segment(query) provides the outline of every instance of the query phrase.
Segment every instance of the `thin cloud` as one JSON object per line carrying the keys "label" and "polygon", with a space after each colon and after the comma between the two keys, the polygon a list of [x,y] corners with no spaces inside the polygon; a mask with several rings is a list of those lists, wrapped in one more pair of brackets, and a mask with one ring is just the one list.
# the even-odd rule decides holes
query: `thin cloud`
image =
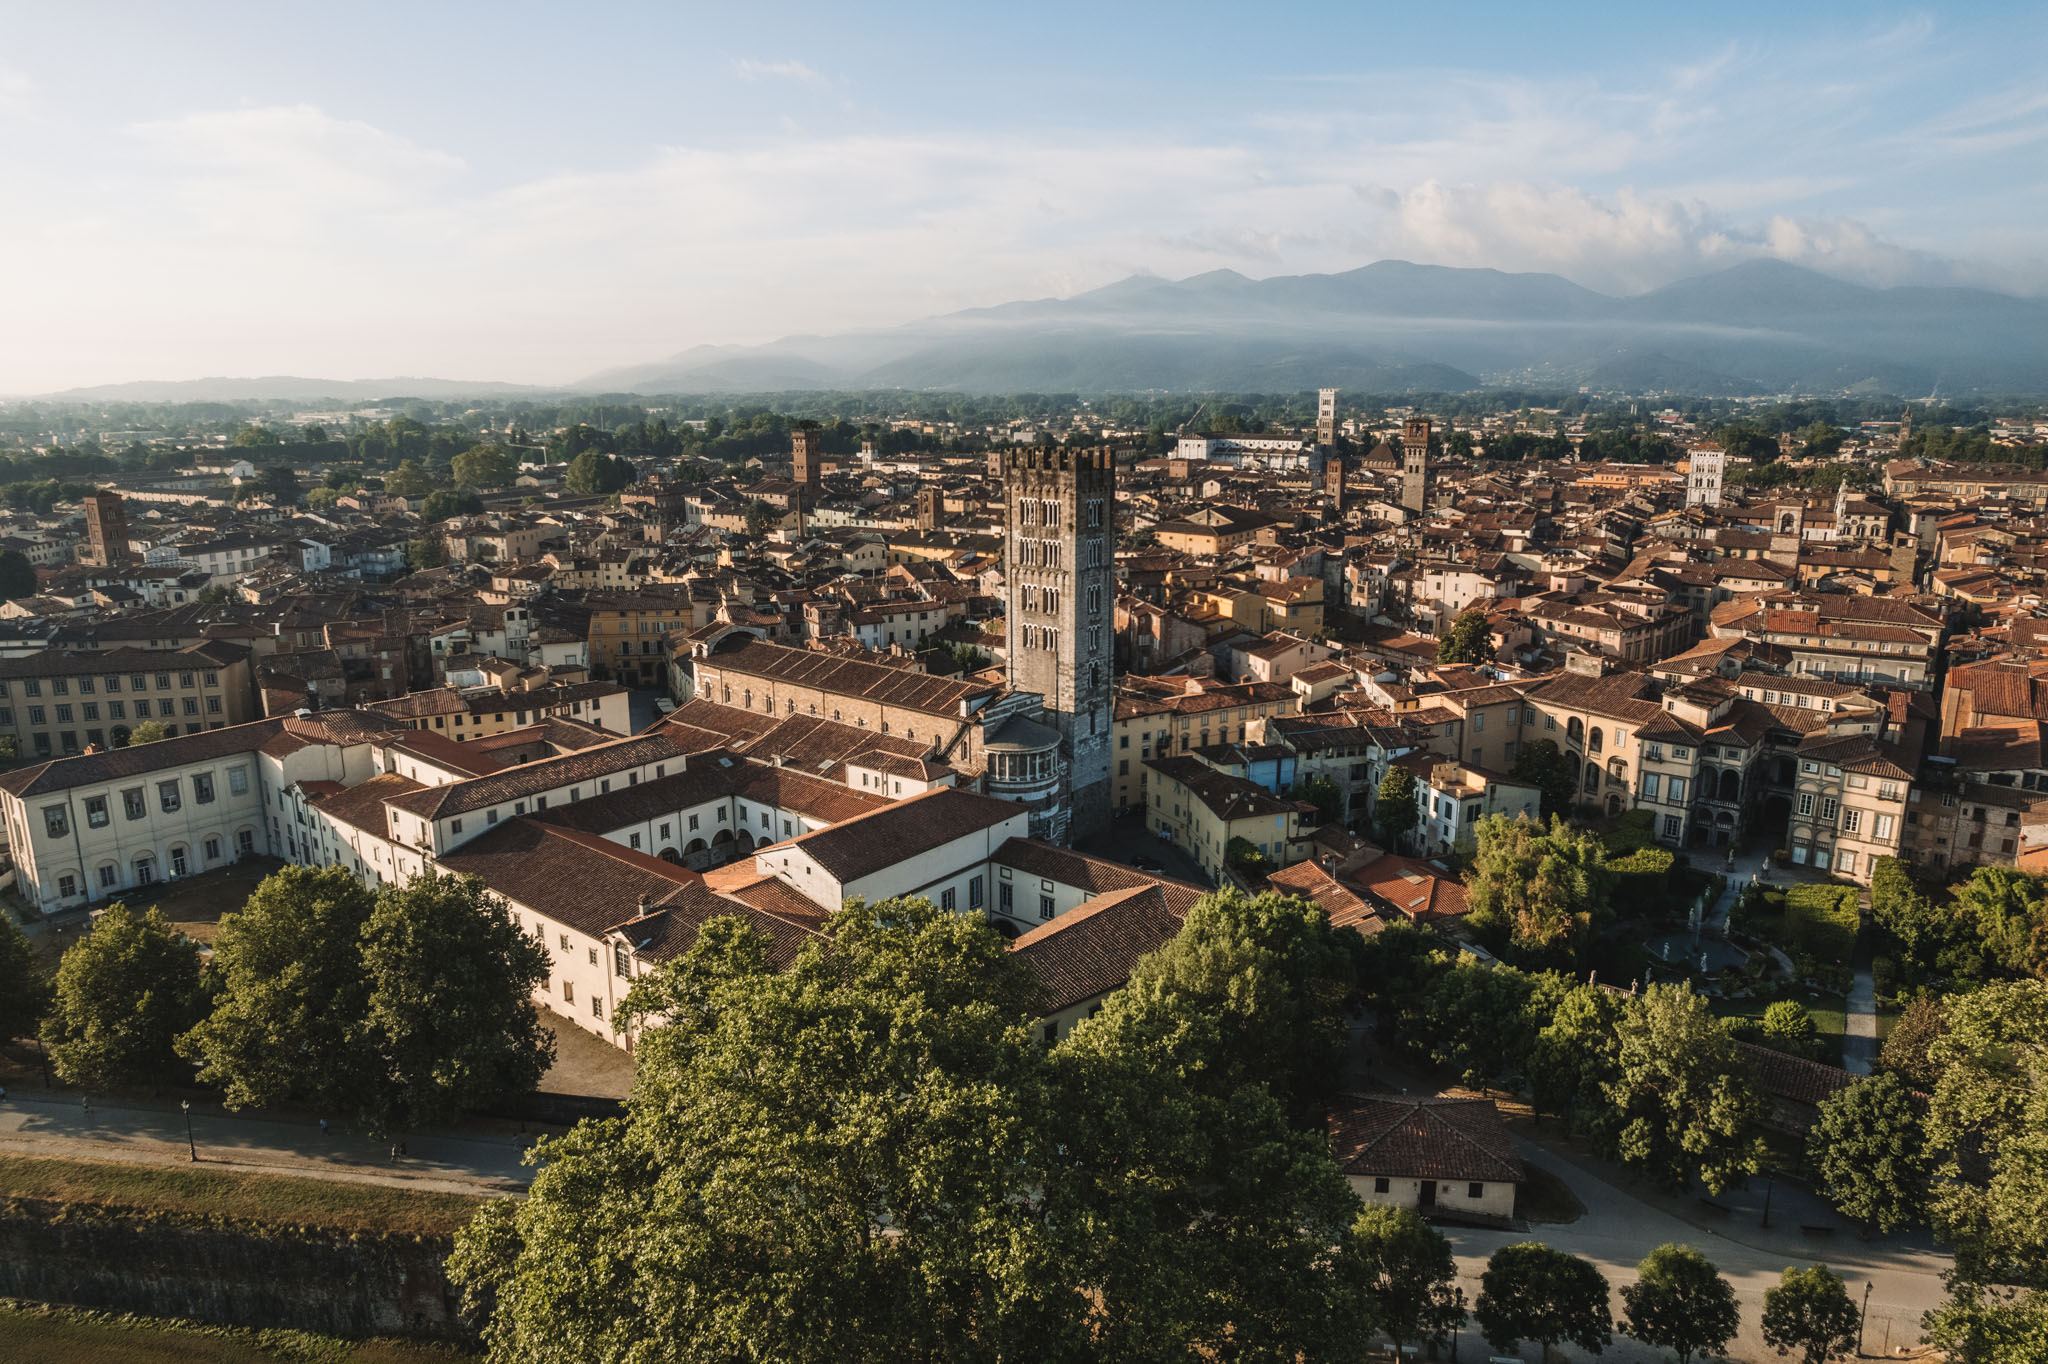
{"label": "thin cloud", "polygon": [[733,62],[734,73],[742,80],[751,82],[771,79],[792,81],[821,87],[830,83],[826,77],[805,63],[795,59],[776,62],[769,62],[752,59],[738,59]]}

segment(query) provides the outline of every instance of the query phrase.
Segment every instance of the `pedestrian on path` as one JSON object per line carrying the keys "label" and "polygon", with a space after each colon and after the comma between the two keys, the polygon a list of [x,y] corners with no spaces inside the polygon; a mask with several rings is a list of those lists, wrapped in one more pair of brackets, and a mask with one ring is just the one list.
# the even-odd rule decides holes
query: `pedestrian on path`
{"label": "pedestrian on path", "polygon": [[327,1135],[329,1130],[329,1124],[327,1118],[323,1117],[319,1119],[319,1126],[323,1136]]}

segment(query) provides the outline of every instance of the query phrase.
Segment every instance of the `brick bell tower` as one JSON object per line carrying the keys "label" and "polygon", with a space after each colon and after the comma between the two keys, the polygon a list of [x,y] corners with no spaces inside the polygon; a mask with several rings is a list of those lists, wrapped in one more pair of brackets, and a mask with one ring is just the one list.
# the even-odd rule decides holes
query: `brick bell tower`
{"label": "brick bell tower", "polygon": [[1047,720],[1060,731],[1073,838],[1093,833],[1107,824],[1111,811],[1113,563],[1115,468],[1111,449],[1035,448],[1003,452],[1002,466],[1008,535],[1006,549],[1006,636],[1008,681],[1013,690],[1043,695]]}

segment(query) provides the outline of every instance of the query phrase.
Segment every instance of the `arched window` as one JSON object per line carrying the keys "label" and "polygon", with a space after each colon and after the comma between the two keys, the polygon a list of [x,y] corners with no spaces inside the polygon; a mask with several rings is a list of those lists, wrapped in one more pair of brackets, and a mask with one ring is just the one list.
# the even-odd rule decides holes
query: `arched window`
{"label": "arched window", "polygon": [[188,849],[183,845],[174,845],[170,852],[170,860],[171,874],[175,877],[182,877],[189,874],[189,858]]}
{"label": "arched window", "polygon": [[1601,727],[1595,726],[1589,730],[1588,741],[1589,751],[1597,753],[1603,750],[1603,733]]}
{"label": "arched window", "polygon": [[1568,720],[1567,729],[1567,736],[1570,741],[1577,742],[1582,739],[1584,728],[1582,723],[1577,717],[1573,717]]}
{"label": "arched window", "polygon": [[133,880],[138,886],[153,884],[157,881],[156,865],[152,855],[145,854],[135,858],[133,862]]}

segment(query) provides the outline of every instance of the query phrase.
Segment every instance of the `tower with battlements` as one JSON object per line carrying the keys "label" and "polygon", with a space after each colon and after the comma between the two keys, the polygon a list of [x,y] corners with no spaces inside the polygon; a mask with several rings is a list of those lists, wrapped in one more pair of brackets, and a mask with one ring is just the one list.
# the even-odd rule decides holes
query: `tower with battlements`
{"label": "tower with battlements", "polygon": [[1428,418],[1409,418],[1404,424],[1401,450],[1403,479],[1401,506],[1409,512],[1417,515],[1426,509],[1428,490],[1428,454],[1432,425]]}
{"label": "tower with battlements", "polygon": [[1047,719],[1059,731],[1071,838],[1100,829],[1110,818],[1112,719],[1113,541],[1116,473],[1110,449],[1033,448],[1004,452],[1002,464],[1007,524],[1006,564],[1006,643],[1008,680],[1012,689],[1042,695]]}

